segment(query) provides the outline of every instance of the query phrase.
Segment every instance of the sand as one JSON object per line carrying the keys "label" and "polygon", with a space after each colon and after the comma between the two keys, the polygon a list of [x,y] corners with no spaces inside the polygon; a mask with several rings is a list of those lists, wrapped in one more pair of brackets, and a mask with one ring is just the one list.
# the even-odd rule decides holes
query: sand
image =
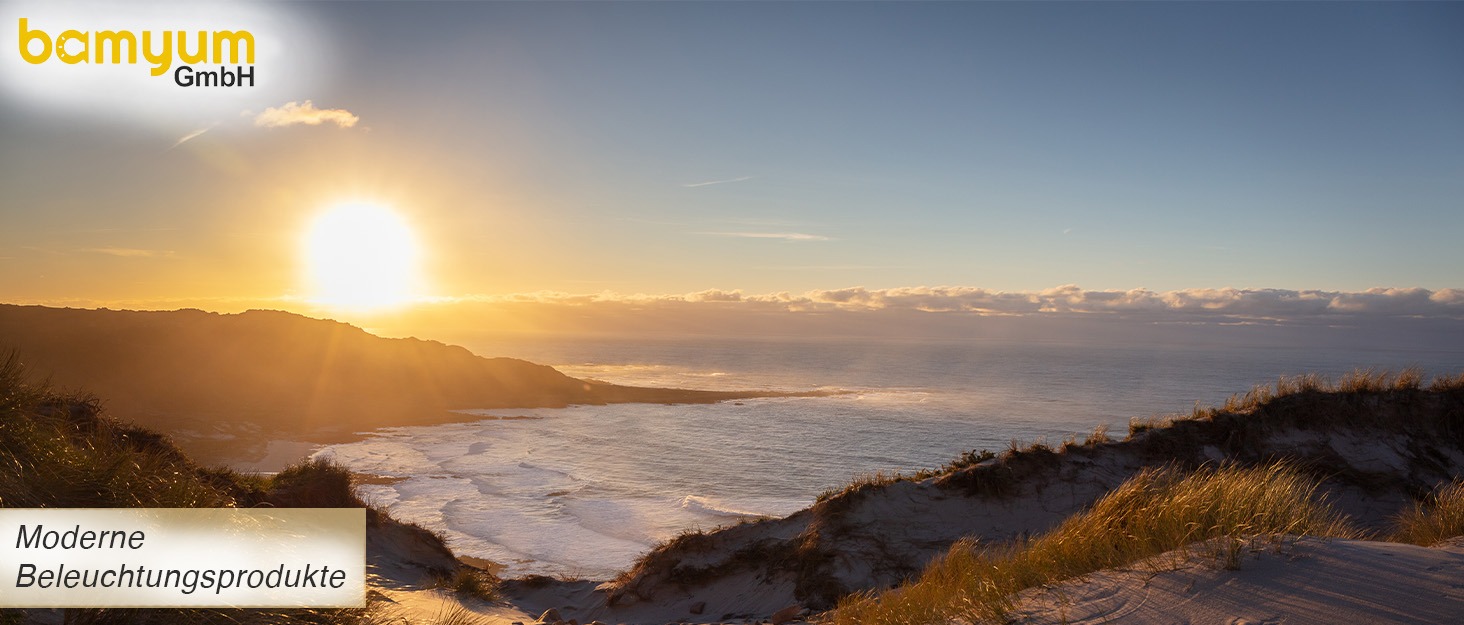
{"label": "sand", "polygon": [[1015,622],[1038,624],[1128,623],[1137,625],[1181,623],[1323,625],[1350,623],[1385,624],[1438,624],[1464,621],[1464,540],[1458,539],[1430,548],[1394,543],[1355,540],[1303,538],[1284,542],[1279,548],[1263,543],[1246,555],[1237,570],[1226,570],[1205,556],[1169,553],[1121,570],[1107,570],[1047,588],[1022,593],[1025,605]]}
{"label": "sand", "polygon": [[[1235,570],[1227,569],[1201,544],[1189,550],[1166,553],[1122,569],[1106,570],[1044,588],[1023,592],[1014,622],[1036,624],[1120,623],[1137,625],[1214,624],[1236,625],[1439,624],[1464,620],[1464,537],[1431,547],[1361,540],[1284,537],[1254,540]],[[721,619],[718,614],[691,615],[681,601],[643,603],[629,609],[609,611],[602,606],[585,606],[593,597],[593,582],[546,587],[515,606],[480,607],[472,611],[490,624],[533,623],[544,605],[557,605],[564,618],[576,618],[582,623],[595,618],[607,623],[699,623],[744,622],[744,618]],[[729,591],[728,596],[698,598],[723,603],[740,600],[756,605],[755,597]],[[421,615],[442,609],[436,604],[415,600]]]}
{"label": "sand", "polygon": [[273,440],[266,443],[264,455],[253,460],[238,460],[230,463],[231,468],[241,472],[262,473],[276,473],[288,466],[306,459],[317,450],[321,448],[322,444],[316,443],[288,440]]}

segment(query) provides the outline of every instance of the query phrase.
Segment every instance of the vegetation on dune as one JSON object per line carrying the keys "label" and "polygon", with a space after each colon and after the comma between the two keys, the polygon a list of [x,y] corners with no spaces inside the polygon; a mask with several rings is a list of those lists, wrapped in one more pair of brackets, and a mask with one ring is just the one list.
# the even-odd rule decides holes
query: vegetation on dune
{"label": "vegetation on dune", "polygon": [[[1464,392],[1464,373],[1438,376],[1426,385],[1424,373],[1415,367],[1396,372],[1373,369],[1359,369],[1344,375],[1335,382],[1324,376],[1313,374],[1280,377],[1275,384],[1257,385],[1248,392],[1232,395],[1221,406],[1205,408],[1197,405],[1189,415],[1130,419],[1129,437],[1151,430],[1172,425],[1177,422],[1213,420],[1227,416],[1257,414],[1282,403],[1302,401],[1327,395],[1359,397],[1370,396],[1387,396],[1399,393],[1415,393],[1423,391],[1439,394]],[[1304,423],[1313,419],[1331,420],[1335,425],[1350,425],[1360,421],[1369,424],[1381,424],[1368,418],[1387,415],[1366,411],[1355,411],[1349,414],[1319,415],[1295,409],[1284,414],[1295,421]],[[1403,427],[1409,424],[1389,424]]]}
{"label": "vegetation on dune", "polygon": [[946,623],[957,617],[976,622],[1003,622],[1015,607],[1016,596],[1021,590],[1057,582],[1107,568],[1125,565],[1162,553],[1221,538],[1221,543],[1207,543],[1221,564],[1234,567],[1244,540],[1257,535],[1299,535],[1351,537],[1357,534],[1317,493],[1317,483],[1284,463],[1258,468],[1229,467],[1186,472],[1172,468],[1148,469],[1098,501],[1089,511],[1076,515],[1043,536],[1014,545],[986,546],[967,540],[956,543],[945,556],[930,564],[916,581],[881,593],[850,595],[828,618],[834,624],[893,624]]}
{"label": "vegetation on dune", "polygon": [[164,436],[102,417],[98,400],[89,397],[59,395],[24,381],[24,371],[13,354],[0,363],[0,507],[227,507],[254,499],[260,494],[261,483],[227,471],[204,471],[185,458]]}
{"label": "vegetation on dune", "polygon": [[[102,414],[100,402],[88,396],[57,394],[44,385],[28,383],[24,369],[13,354],[0,360],[0,507],[367,507],[354,491],[348,470],[323,459],[300,462],[269,478],[241,474],[225,468],[202,468],[181,453],[166,436],[114,420]],[[406,622],[380,602],[369,602],[366,609],[67,609],[66,623],[89,624],[200,624],[363,625]],[[463,568],[443,572],[443,585],[472,598],[490,600],[495,598],[498,580],[485,572]],[[368,508],[368,531],[409,535],[453,558],[440,539],[422,528],[393,521],[384,512]],[[23,611],[0,610],[0,623],[23,622]]]}
{"label": "vegetation on dune", "polygon": [[282,507],[319,507],[346,508],[367,507],[362,499],[356,494],[352,485],[352,474],[342,466],[330,460],[315,458],[305,460],[282,470],[271,479],[268,500],[271,504]]}
{"label": "vegetation on dune", "polygon": [[443,584],[455,592],[464,596],[486,601],[495,601],[501,599],[500,586],[500,580],[490,572],[468,566],[464,566],[457,569],[450,579],[445,579]]}
{"label": "vegetation on dune", "polygon": [[1464,536],[1464,480],[1456,480],[1441,487],[1398,517],[1395,530],[1389,539],[1395,541],[1426,546],[1430,546],[1451,538]]}

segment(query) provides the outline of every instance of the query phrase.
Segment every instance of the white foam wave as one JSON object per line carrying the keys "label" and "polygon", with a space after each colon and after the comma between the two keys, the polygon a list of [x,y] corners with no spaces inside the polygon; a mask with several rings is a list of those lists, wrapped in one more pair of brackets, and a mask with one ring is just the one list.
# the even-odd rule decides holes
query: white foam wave
{"label": "white foam wave", "polygon": [[715,516],[737,518],[766,516],[763,514],[734,507],[709,497],[689,495],[681,498],[680,507],[684,510],[697,514],[703,514]]}

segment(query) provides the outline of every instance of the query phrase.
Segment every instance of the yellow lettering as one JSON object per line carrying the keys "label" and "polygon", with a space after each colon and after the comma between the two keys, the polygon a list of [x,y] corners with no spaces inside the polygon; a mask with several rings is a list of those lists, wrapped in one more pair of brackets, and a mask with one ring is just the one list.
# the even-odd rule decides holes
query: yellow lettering
{"label": "yellow lettering", "polygon": [[[140,44],[138,34],[129,30],[101,30],[92,32],[69,29],[54,37],[42,29],[31,29],[28,18],[18,18],[18,52],[27,63],[42,64],[54,57],[67,64],[93,63],[98,64],[137,64],[139,46],[144,58],[151,64],[150,73],[154,76],[164,76],[178,62],[183,65],[209,62],[209,31],[196,31],[196,50],[188,50],[188,31],[142,31]],[[245,64],[255,63],[256,41],[252,32],[245,30],[213,30],[212,63],[221,65],[226,63],[239,64],[242,56]],[[68,50],[68,44],[81,43],[78,51]],[[176,47],[173,39],[176,34]]]}
{"label": "yellow lettering", "polygon": [[[32,31],[28,27],[28,18],[19,18],[19,47],[21,56],[28,62],[34,64],[41,64],[51,57],[52,41],[49,35],[43,31],[37,30]],[[29,43],[34,40],[40,40],[43,44],[43,51],[38,54],[31,53]]]}
{"label": "yellow lettering", "polygon": [[[88,63],[89,51],[87,47],[88,41],[87,33],[74,30],[65,30],[55,40],[55,52],[58,59],[68,64]],[[67,43],[72,40],[78,40],[82,42],[83,48],[79,54],[70,54],[67,49]]]}
{"label": "yellow lettering", "polygon": [[160,76],[166,73],[171,66],[173,57],[172,48],[171,31],[164,31],[161,37],[162,49],[160,53],[154,54],[151,43],[152,32],[144,31],[142,37],[143,56],[154,66],[150,71],[152,76]]}
{"label": "yellow lettering", "polygon": [[137,61],[137,43],[135,35],[129,31],[96,31],[95,40],[94,62],[100,64],[104,62],[105,43],[111,42],[111,55],[113,64],[120,64],[122,55],[122,43],[127,43],[127,62],[134,65]]}
{"label": "yellow lettering", "polygon": [[229,63],[239,64],[239,50],[247,42],[246,63],[254,64],[254,48],[255,44],[253,35],[248,31],[213,31],[213,63],[218,64],[224,64],[222,51],[225,41],[230,42],[230,58]]}
{"label": "yellow lettering", "polygon": [[188,64],[205,62],[207,58],[207,33],[204,31],[198,31],[198,50],[196,54],[189,54],[186,48],[186,33],[183,31],[178,31],[178,43],[177,50],[179,59]]}

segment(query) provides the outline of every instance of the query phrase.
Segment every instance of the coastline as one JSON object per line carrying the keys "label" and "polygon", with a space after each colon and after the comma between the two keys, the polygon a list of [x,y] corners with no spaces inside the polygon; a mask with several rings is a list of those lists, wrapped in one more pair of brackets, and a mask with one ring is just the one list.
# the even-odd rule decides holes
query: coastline
{"label": "coastline", "polygon": [[588,395],[594,397],[593,401],[545,402],[541,405],[474,406],[470,408],[439,410],[398,423],[372,423],[360,429],[344,429],[339,426],[322,427],[302,432],[264,431],[260,428],[234,427],[228,435],[204,435],[189,429],[175,430],[173,437],[178,444],[197,458],[208,459],[208,464],[224,465],[243,472],[276,472],[291,464],[307,458],[324,446],[361,441],[378,430],[396,427],[426,426],[476,422],[482,420],[505,420],[513,417],[487,417],[467,412],[472,410],[523,409],[558,409],[576,406],[601,406],[617,404],[697,405],[753,399],[815,397],[826,397],[850,393],[838,390],[786,391],[721,391],[629,386],[582,380]]}

